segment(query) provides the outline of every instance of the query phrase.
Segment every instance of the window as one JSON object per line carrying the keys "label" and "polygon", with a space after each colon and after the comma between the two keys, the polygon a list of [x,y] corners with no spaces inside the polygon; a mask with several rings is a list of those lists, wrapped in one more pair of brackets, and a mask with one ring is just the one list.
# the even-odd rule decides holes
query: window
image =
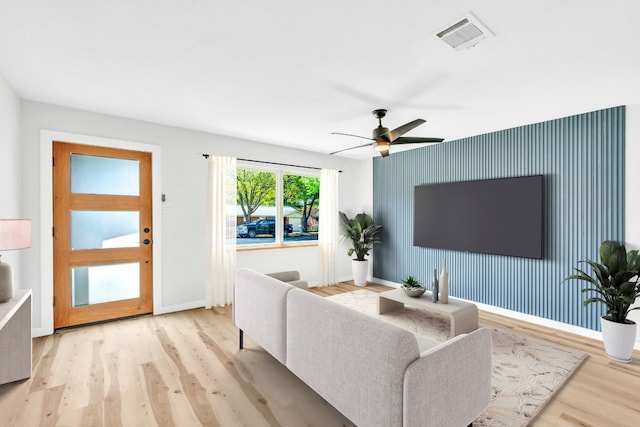
{"label": "window", "polygon": [[319,177],[286,170],[271,170],[242,166],[237,169],[237,246],[271,246],[292,245],[304,243],[317,242],[319,222],[318,214],[319,204]]}

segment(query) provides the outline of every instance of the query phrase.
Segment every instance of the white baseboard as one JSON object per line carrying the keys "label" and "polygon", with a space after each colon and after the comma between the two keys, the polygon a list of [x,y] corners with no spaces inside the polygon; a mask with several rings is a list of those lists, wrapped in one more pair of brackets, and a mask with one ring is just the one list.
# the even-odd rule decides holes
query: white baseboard
{"label": "white baseboard", "polygon": [[[154,309],[153,315],[157,315],[164,314],[181,311],[204,307],[204,300],[199,301],[195,301],[187,303],[163,307],[161,307]],[[31,333],[33,338],[51,335],[54,333],[53,329],[42,327],[38,328],[32,328]]]}
{"label": "white baseboard", "polygon": [[[473,301],[468,301],[477,305],[479,309],[488,312],[493,313],[539,325],[561,330],[581,336],[602,341],[602,333],[597,331],[569,324],[519,312]],[[401,284],[381,279],[373,278],[374,282],[386,285],[395,288],[399,288]],[[634,349],[640,349],[640,340],[637,340]]]}
{"label": "white baseboard", "polygon": [[48,328],[44,328],[40,327],[42,328],[32,328],[31,332],[32,336],[32,338],[41,337],[51,335],[53,334],[53,330]]}
{"label": "white baseboard", "polygon": [[169,306],[166,306],[155,308],[153,314],[155,315],[164,314],[181,311],[204,307],[206,302],[203,300],[197,300],[199,301],[194,301],[186,303]]}
{"label": "white baseboard", "polygon": [[353,281],[353,277],[352,275],[348,275],[348,276],[339,277],[339,282]]}
{"label": "white baseboard", "polygon": [[385,280],[377,278],[373,278],[371,281],[376,283],[385,285],[391,287],[396,288],[400,288],[400,284],[398,283]]}

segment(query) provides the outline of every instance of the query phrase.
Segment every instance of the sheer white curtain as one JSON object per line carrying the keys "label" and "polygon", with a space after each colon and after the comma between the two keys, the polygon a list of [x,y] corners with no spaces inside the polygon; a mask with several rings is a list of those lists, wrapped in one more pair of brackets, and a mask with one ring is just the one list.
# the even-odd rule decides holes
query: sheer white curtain
{"label": "sheer white curtain", "polygon": [[322,169],[320,176],[320,199],[319,216],[320,220],[319,229],[319,247],[318,286],[324,286],[338,283],[338,246],[339,231],[338,182],[339,172],[336,170]]}
{"label": "sheer white curtain", "polygon": [[236,195],[237,191],[236,176],[236,158],[217,156],[210,156],[208,160],[209,173],[208,210],[208,267],[205,298],[205,308],[227,305],[232,302],[236,260]]}

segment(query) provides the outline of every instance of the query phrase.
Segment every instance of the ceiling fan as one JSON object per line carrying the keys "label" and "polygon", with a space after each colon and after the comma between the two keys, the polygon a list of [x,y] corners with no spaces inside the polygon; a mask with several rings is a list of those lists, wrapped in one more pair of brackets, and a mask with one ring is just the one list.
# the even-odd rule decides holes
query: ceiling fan
{"label": "ceiling fan", "polygon": [[336,154],[341,152],[363,147],[370,145],[384,157],[389,156],[389,149],[391,145],[404,144],[429,143],[439,143],[445,140],[443,138],[423,137],[401,137],[405,133],[426,122],[422,119],[417,119],[407,123],[393,130],[383,127],[381,122],[382,118],[386,116],[387,109],[376,109],[371,112],[377,118],[379,123],[378,127],[374,129],[371,138],[362,136],[336,132],[332,132],[332,134],[356,137],[374,141],[369,143],[336,151],[329,154]]}

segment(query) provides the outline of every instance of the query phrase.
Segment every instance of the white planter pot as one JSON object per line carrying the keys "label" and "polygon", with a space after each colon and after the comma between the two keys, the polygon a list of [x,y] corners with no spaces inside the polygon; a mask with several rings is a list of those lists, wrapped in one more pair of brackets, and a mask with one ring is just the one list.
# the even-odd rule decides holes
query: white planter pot
{"label": "white planter pot", "polygon": [[368,275],[368,260],[365,259],[364,261],[352,260],[352,270],[354,281],[355,286],[366,286],[367,284],[366,280]]}
{"label": "white planter pot", "polygon": [[631,356],[636,338],[637,323],[621,323],[613,322],[602,317],[601,320],[601,326],[606,355],[610,358],[617,361],[626,363],[631,361]]}

